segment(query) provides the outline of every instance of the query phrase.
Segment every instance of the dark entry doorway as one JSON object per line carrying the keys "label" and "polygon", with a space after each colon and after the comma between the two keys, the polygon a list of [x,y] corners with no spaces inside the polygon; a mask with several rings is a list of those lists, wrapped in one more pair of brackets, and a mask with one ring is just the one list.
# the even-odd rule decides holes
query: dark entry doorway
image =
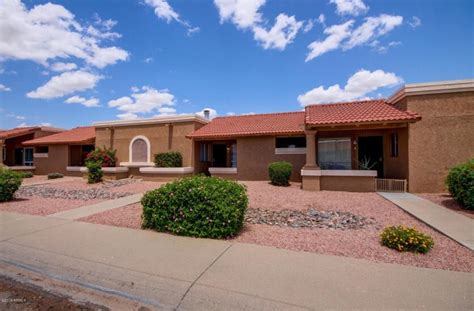
{"label": "dark entry doorway", "polygon": [[227,167],[227,145],[225,144],[213,144],[213,167]]}
{"label": "dark entry doorway", "polygon": [[358,153],[359,169],[366,169],[377,170],[377,177],[383,177],[383,136],[370,136],[366,137],[358,137]]}
{"label": "dark entry doorway", "polygon": [[22,166],[23,164],[23,148],[15,148],[14,151],[14,165],[18,166]]}

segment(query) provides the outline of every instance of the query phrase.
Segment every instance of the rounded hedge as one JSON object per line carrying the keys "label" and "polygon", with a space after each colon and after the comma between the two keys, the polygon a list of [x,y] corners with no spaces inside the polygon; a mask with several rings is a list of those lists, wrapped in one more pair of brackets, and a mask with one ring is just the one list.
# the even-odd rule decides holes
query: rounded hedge
{"label": "rounded hedge", "polygon": [[474,210],[474,159],[472,159],[467,162],[456,166],[451,169],[447,177],[446,182],[449,191],[455,200],[461,204],[465,209]]}
{"label": "rounded hedge", "polygon": [[141,200],[143,208],[142,227],[164,232],[169,232],[179,235],[207,238],[223,238],[235,236],[243,226],[245,212],[248,204],[248,200],[245,187],[237,182],[214,177],[196,176],[181,179],[164,185],[157,189],[147,192]]}
{"label": "rounded hedge", "polygon": [[0,202],[8,201],[13,199],[15,193],[19,188],[22,182],[21,174],[7,169],[0,168]]}
{"label": "rounded hedge", "polygon": [[56,173],[49,173],[47,176],[48,179],[53,179],[62,178],[65,176],[61,173],[54,172]]}
{"label": "rounded hedge", "polygon": [[271,184],[278,186],[287,186],[289,185],[289,181],[292,171],[292,164],[288,162],[282,161],[280,162],[275,162],[271,163],[268,167],[269,177],[271,181]]}
{"label": "rounded hedge", "polygon": [[426,253],[433,247],[434,243],[432,238],[428,235],[418,231],[415,228],[411,228],[403,226],[392,226],[384,229],[380,236],[382,245],[383,245],[396,250],[400,252],[407,251],[418,253]]}
{"label": "rounded hedge", "polygon": [[177,152],[167,152],[165,153],[159,153],[155,155],[155,157],[154,162],[156,167],[182,167],[182,161],[183,161],[181,153]]}

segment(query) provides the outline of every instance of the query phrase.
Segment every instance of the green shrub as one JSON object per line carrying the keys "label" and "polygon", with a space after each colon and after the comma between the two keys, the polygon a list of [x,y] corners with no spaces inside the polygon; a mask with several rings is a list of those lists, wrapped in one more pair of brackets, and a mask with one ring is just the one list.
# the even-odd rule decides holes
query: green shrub
{"label": "green shrub", "polygon": [[207,238],[224,238],[236,235],[243,225],[245,212],[248,204],[248,200],[245,187],[237,182],[214,177],[195,176],[181,179],[164,185],[157,189],[146,193],[141,201],[143,206],[142,227],[146,228],[188,236]]}
{"label": "green shrub", "polygon": [[461,204],[465,209],[474,210],[474,159],[472,159],[467,162],[456,166],[451,169],[447,177],[446,182],[449,191],[455,200]]}
{"label": "green shrub", "polygon": [[292,164],[288,162],[282,161],[280,162],[274,162],[270,164],[269,163],[268,169],[269,175],[271,182],[271,184],[278,186],[287,186],[289,185],[289,181],[292,171]]}
{"label": "green shrub", "polygon": [[401,252],[405,251],[409,251],[417,253],[426,253],[433,247],[434,243],[432,238],[428,235],[418,231],[414,228],[412,228],[401,226],[392,226],[384,229],[380,236],[382,245],[383,245]]}
{"label": "green shrub", "polygon": [[22,179],[23,178],[32,178],[34,176],[32,172],[28,171],[24,171],[26,172],[19,172],[19,173]]}
{"label": "green shrub", "polygon": [[91,184],[97,183],[102,181],[103,175],[102,167],[101,167],[100,163],[92,161],[89,161],[85,163],[88,170],[87,176],[88,178],[88,183]]}
{"label": "green shrub", "polygon": [[110,148],[105,147],[101,148],[99,147],[94,150],[90,152],[87,156],[85,162],[87,166],[87,162],[95,162],[99,163],[102,167],[115,167],[116,165],[117,160],[116,155],[116,150],[114,150]]}
{"label": "green shrub", "polygon": [[182,157],[181,153],[177,152],[167,152],[165,153],[159,153],[155,155],[154,162],[156,167],[182,167]]}
{"label": "green shrub", "polygon": [[0,202],[8,201],[13,199],[15,193],[19,188],[22,182],[21,174],[8,169],[0,168]]}
{"label": "green shrub", "polygon": [[51,173],[47,175],[48,179],[52,179],[63,178],[64,176],[63,174],[59,173]]}

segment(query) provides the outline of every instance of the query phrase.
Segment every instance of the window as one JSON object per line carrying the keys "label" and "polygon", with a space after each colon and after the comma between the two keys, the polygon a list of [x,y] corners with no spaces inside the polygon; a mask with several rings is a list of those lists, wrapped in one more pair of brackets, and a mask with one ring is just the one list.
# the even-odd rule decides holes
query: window
{"label": "window", "polygon": [[322,138],[318,140],[318,156],[319,166],[323,169],[332,169],[336,170],[351,169],[351,138]]}
{"label": "window", "polygon": [[236,168],[237,166],[237,146],[234,142],[231,147],[231,167]]}
{"label": "window", "polygon": [[276,140],[276,148],[305,148],[306,146],[306,137],[302,136],[304,137],[277,137]]}
{"label": "window", "polygon": [[27,147],[29,148],[24,148],[24,154],[23,152],[24,158],[23,164],[26,166],[32,166],[33,164],[33,157],[34,149],[31,147]]}
{"label": "window", "polygon": [[132,140],[131,145],[131,162],[149,162],[149,148],[147,140],[144,140],[146,139],[141,137],[137,137]]}
{"label": "window", "polygon": [[209,151],[208,144],[206,143],[201,143],[200,146],[200,161],[203,162],[208,162],[209,160]]}
{"label": "window", "polygon": [[5,162],[6,160],[6,153],[7,153],[6,151],[6,147],[2,147],[2,161]]}
{"label": "window", "polygon": [[398,132],[397,134],[396,132],[391,134],[391,156],[394,157],[398,157],[399,155],[398,137]]}
{"label": "window", "polygon": [[36,153],[48,153],[49,151],[49,150],[48,146],[39,146],[37,147],[36,148]]}

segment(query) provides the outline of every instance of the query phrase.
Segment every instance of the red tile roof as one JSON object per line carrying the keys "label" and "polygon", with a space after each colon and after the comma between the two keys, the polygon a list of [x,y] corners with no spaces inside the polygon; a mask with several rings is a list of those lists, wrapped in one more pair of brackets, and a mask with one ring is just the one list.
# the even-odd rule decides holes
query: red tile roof
{"label": "red tile roof", "polygon": [[397,121],[415,121],[421,118],[419,115],[413,112],[407,111],[402,111],[386,103],[385,100],[367,100],[365,101],[358,101],[341,103],[329,104],[313,105],[305,107],[305,123],[309,125],[318,125],[322,126],[327,125],[332,125],[356,123],[375,123]]}
{"label": "red tile roof", "polygon": [[276,135],[288,134],[300,134],[304,133],[304,112],[288,112],[286,113],[276,113],[249,115],[222,117],[216,117],[211,122],[187,136],[187,137],[200,139],[213,138],[229,138],[247,136]]}
{"label": "red tile roof", "polygon": [[24,135],[34,132],[35,130],[39,130],[42,128],[38,127],[23,127],[19,128],[16,128],[8,130],[0,131],[0,139],[6,139]]}
{"label": "red tile roof", "polygon": [[55,134],[23,142],[24,145],[40,145],[63,144],[70,144],[93,143],[95,140],[95,127],[78,127],[70,130]]}

